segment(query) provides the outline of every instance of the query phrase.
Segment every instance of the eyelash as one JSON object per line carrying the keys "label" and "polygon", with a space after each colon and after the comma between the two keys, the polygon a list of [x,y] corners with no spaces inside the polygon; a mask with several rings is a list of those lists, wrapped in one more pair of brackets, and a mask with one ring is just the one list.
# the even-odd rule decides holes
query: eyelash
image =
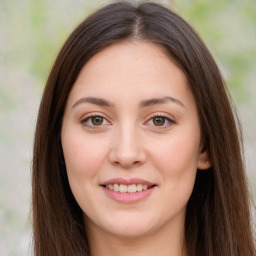
{"label": "eyelash", "polygon": [[[161,115],[155,114],[157,115],[153,115],[146,123],[149,123],[151,120],[153,123],[154,118],[163,118],[164,120],[164,125],[162,125],[158,126],[153,124],[153,126],[158,128],[159,129],[163,129],[168,127],[176,123],[173,119],[170,118],[163,115]],[[167,121],[167,125],[166,123]]]}
{"label": "eyelash", "polygon": [[[94,115],[87,116],[81,120],[81,122],[83,125],[88,127],[92,129],[98,129],[102,127],[103,125],[107,125],[105,124],[97,125],[93,125],[92,122],[92,118],[97,117],[99,117],[103,119],[103,123],[105,121],[109,124],[110,124],[109,120],[108,122],[106,118],[99,114],[92,114]],[[89,121],[92,123],[90,124],[86,123]]]}
{"label": "eyelash", "polygon": [[[81,120],[81,122],[83,125],[88,127],[92,129],[98,129],[105,125],[107,125],[111,124],[106,118],[99,114],[92,114],[94,115],[87,116]],[[172,119],[163,115],[153,115],[149,120],[144,123],[147,124],[151,121],[153,122],[154,118],[163,118],[164,120],[164,125],[159,125],[159,126],[152,124],[152,126],[156,127],[159,129],[163,129],[168,127],[171,125],[177,123]],[[107,122],[107,124],[103,124],[97,125],[92,124],[92,119],[92,118],[97,117],[104,119],[102,120],[106,122]],[[89,121],[91,122],[91,124],[86,123]],[[167,125],[166,123],[167,121]]]}

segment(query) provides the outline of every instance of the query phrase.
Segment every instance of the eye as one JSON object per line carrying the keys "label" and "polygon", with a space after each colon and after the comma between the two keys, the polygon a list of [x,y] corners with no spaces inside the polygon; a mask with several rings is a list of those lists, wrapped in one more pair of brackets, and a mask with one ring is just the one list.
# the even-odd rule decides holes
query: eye
{"label": "eye", "polygon": [[147,121],[147,124],[158,127],[163,128],[167,127],[175,123],[175,121],[171,119],[170,118],[165,116],[158,115],[153,117]]}
{"label": "eye", "polygon": [[158,116],[160,117],[154,117],[153,120],[154,125],[159,126],[163,126],[165,124],[166,120],[166,118],[162,117]]}
{"label": "eye", "polygon": [[84,119],[80,122],[84,125],[90,128],[95,128],[102,127],[102,126],[110,124],[106,119],[106,118],[103,117],[99,115],[94,115],[92,116],[88,116],[84,118]]}
{"label": "eye", "polygon": [[91,123],[94,125],[99,126],[97,125],[102,125],[103,124],[104,118],[103,118],[99,116],[94,116],[96,117],[91,117]]}

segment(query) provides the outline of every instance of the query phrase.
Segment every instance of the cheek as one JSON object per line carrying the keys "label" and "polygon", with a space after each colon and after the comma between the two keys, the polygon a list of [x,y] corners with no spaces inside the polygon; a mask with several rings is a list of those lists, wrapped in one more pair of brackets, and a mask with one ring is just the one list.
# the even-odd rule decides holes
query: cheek
{"label": "cheek", "polygon": [[168,170],[172,170],[175,172],[186,172],[187,170],[196,169],[197,164],[198,152],[198,145],[195,141],[191,140],[193,139],[187,140],[175,138],[171,140],[163,143],[158,147],[158,151],[156,146],[152,155],[154,159],[161,167],[160,169],[168,171],[170,173]]}
{"label": "cheek", "polygon": [[68,179],[70,187],[74,196],[76,200],[79,205],[85,213],[88,207],[93,209],[94,205],[93,201],[89,195],[92,195],[94,187],[98,185],[98,181],[97,176],[100,172],[106,155],[107,147],[90,139],[90,136],[85,136],[81,133],[73,133],[65,134],[62,139],[62,144]]}
{"label": "cheek", "polygon": [[195,141],[191,140],[178,139],[176,138],[168,143],[162,143],[161,150],[156,150],[152,153],[152,157],[155,166],[162,175],[162,180],[166,194],[172,195],[172,200],[178,204],[176,205],[186,204],[192,192],[194,186],[195,178],[197,170],[197,157],[198,145]]}
{"label": "cheek", "polygon": [[63,149],[66,166],[68,174],[79,175],[87,175],[85,176],[92,175],[99,170],[100,167],[105,158],[106,154],[106,146],[99,142],[99,143],[90,140],[89,136],[85,137],[80,135],[79,137],[77,133],[75,137],[71,135],[66,137],[62,142]]}

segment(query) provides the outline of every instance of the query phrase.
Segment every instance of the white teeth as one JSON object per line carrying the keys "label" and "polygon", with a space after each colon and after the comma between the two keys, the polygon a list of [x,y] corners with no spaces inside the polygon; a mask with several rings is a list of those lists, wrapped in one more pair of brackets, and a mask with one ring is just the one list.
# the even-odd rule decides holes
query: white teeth
{"label": "white teeth", "polygon": [[120,192],[124,193],[128,191],[128,186],[123,184],[120,184],[119,187],[119,192]]}
{"label": "white teeth", "polygon": [[128,185],[128,192],[133,193],[137,192],[136,191],[136,184],[131,184],[133,185]]}
{"label": "white teeth", "polygon": [[105,186],[110,190],[117,192],[126,193],[132,193],[139,192],[143,190],[147,190],[149,187],[148,185],[142,184],[133,184],[129,185],[121,184],[109,184]]}
{"label": "white teeth", "polygon": [[138,191],[142,191],[143,187],[143,185],[141,184],[137,184],[136,189]]}
{"label": "white teeth", "polygon": [[119,191],[119,185],[118,184],[114,184],[113,189],[116,193],[117,192]]}

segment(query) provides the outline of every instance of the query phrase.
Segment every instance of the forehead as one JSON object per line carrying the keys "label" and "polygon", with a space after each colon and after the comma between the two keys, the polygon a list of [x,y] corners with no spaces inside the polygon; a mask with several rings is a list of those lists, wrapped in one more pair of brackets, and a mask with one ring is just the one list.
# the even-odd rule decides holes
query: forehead
{"label": "forehead", "polygon": [[142,96],[148,98],[153,96],[158,97],[166,96],[162,94],[169,94],[179,96],[186,95],[191,97],[191,93],[185,76],[181,69],[173,61],[164,48],[156,44],[142,41],[128,41],[116,43],[105,48],[92,57],[83,67],[71,91],[70,100],[72,101],[79,96],[94,96],[115,98],[127,96],[134,98]]}
{"label": "forehead", "polygon": [[[95,55],[87,62],[83,68],[80,73],[87,73],[92,72],[96,70],[98,74],[105,74],[109,72],[118,73],[127,70],[127,76],[129,71],[133,73],[131,74],[136,74],[138,79],[149,72],[153,74],[157,71],[159,75],[162,75],[163,75],[165,70],[176,72],[176,76],[179,75],[185,78],[183,73],[174,63],[170,55],[164,47],[158,44],[137,40],[130,41],[125,41],[117,43],[111,45],[106,47]],[[163,72],[159,72],[161,69]]]}

